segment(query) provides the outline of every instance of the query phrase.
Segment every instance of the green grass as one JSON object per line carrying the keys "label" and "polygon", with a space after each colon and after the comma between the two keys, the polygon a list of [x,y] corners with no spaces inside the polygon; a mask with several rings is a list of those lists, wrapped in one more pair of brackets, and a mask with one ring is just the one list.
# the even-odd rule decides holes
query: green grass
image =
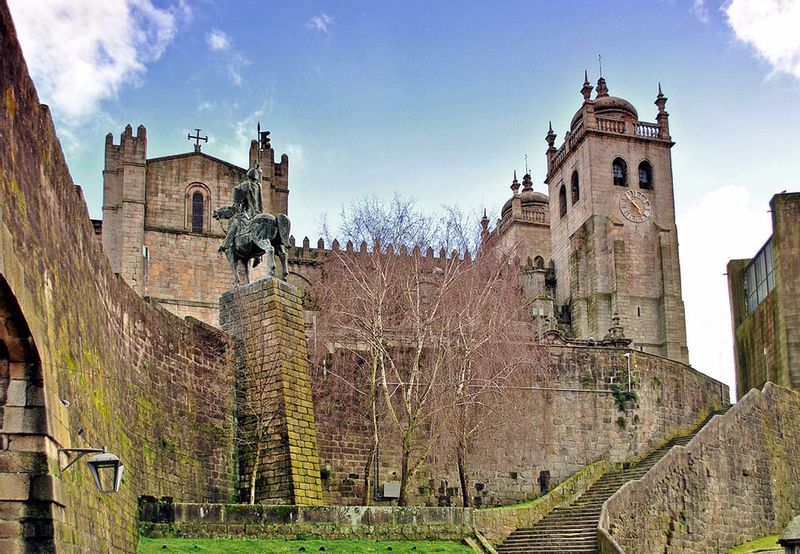
{"label": "green grass", "polygon": [[741,545],[729,551],[728,554],[746,554],[760,549],[775,548],[780,548],[777,542],[779,538],[778,536],[767,536]]}
{"label": "green grass", "polygon": [[472,552],[470,548],[459,543],[442,541],[432,542],[410,541],[323,541],[319,540],[299,541],[264,540],[181,539],[169,538],[161,539],[143,538],[139,542],[138,554],[174,553],[211,554],[293,554],[304,552],[309,554],[320,552],[320,547],[325,547],[324,552],[332,554],[355,554],[359,553],[372,554],[392,552],[394,554],[426,554],[430,553],[443,554],[467,554]]}

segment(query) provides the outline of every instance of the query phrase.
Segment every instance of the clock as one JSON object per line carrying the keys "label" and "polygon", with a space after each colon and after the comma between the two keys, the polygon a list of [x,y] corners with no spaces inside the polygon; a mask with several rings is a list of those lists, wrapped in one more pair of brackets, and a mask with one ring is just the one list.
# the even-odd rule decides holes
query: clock
{"label": "clock", "polygon": [[629,190],[619,196],[619,204],[622,215],[629,220],[636,223],[643,222],[648,219],[651,214],[652,209],[650,201],[645,194],[638,190]]}

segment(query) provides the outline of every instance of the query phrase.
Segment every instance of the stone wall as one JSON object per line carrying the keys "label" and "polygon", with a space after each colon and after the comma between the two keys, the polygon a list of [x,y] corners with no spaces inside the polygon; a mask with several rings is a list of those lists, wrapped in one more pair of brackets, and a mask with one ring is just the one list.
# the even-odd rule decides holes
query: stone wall
{"label": "stone wall", "polygon": [[276,279],[267,278],[229,291],[221,297],[221,326],[236,338],[237,406],[240,498],[246,502],[315,505],[322,504],[322,491],[311,388],[311,381],[300,292],[297,288]]}
{"label": "stone wall", "polygon": [[[645,353],[613,348],[551,347],[550,354],[554,377],[541,383],[541,389],[529,391],[518,407],[523,413],[522,423],[512,429],[500,429],[477,440],[470,478],[475,504],[486,506],[506,504],[535,498],[541,494],[543,484],[551,488],[583,467],[604,457],[617,463],[646,453],[675,435],[695,428],[711,413],[729,404],[729,392],[727,386],[683,364]],[[332,470],[327,485],[330,501],[361,503],[363,470],[369,451],[369,431],[363,425],[343,420],[319,422],[318,433],[322,465]],[[458,479],[454,471],[437,469],[429,466],[421,470],[411,489],[415,502],[435,506],[459,503]],[[379,486],[399,474],[399,459],[389,434],[381,434]],[[629,402],[621,411],[612,389],[612,383],[627,391],[626,353],[631,353],[631,381],[639,402]],[[316,388],[318,396],[326,394],[326,387],[322,384]]]}
{"label": "stone wall", "polygon": [[[14,307],[3,334],[3,369],[2,427],[0,431],[0,510],[2,551],[12,553],[38,548],[49,538],[56,552],[134,552],[138,533],[137,499],[140,495],[169,496],[188,501],[231,501],[235,482],[232,374],[227,361],[228,339],[222,333],[195,320],[181,320],[162,309],[149,305],[113,272],[95,236],[80,189],[72,183],[47,107],[40,104],[21,53],[6,4],[0,2],[0,103],[0,272],[3,282],[3,305]],[[119,494],[102,496],[95,488],[83,461],[59,475],[67,457],[58,454],[58,447],[97,447],[103,445],[120,457],[126,468]],[[29,349],[19,361],[10,347],[22,339]]]}
{"label": "stone wall", "polygon": [[628,483],[605,503],[600,525],[625,552],[641,554],[663,553],[727,552],[731,547],[759,537],[778,533],[800,510],[800,393],[767,383],[762,391],[752,390],[724,415],[715,417],[687,446],[674,448],[640,480]]}
{"label": "stone wall", "polygon": [[150,499],[142,503],[142,531],[145,536],[156,537],[293,539],[358,540],[459,540],[472,533],[472,510],[460,508],[423,508],[415,507],[399,508],[347,506],[332,506],[328,507],[200,504],[173,504]]}

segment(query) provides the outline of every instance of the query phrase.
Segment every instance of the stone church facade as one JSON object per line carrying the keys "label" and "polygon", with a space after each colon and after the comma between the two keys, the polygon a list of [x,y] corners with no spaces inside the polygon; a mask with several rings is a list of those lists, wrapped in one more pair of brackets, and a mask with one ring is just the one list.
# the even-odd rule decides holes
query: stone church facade
{"label": "stone church facade", "polygon": [[[488,215],[481,222],[486,246],[515,249],[525,268],[525,289],[539,335],[549,331],[567,340],[601,341],[612,326],[623,329],[635,349],[688,363],[676,228],[670,150],[673,145],[665,105],[667,100],[658,88],[656,123],[640,122],[637,111],[627,100],[609,95],[605,79],[598,80],[595,98],[587,78],[582,88],[583,103],[574,116],[562,146],[557,149],[552,128],[547,135],[547,194],[534,190],[531,174],[511,183],[512,194],[491,229]],[[146,130],[141,125],[134,136],[129,125],[116,146],[110,133],[106,138],[102,240],[113,267],[138,293],[180,316],[190,316],[218,326],[218,298],[231,286],[230,269],[218,247],[225,233],[211,217],[213,210],[230,202],[233,186],[245,179],[247,170],[203,153],[198,145],[192,153],[147,159]],[[262,166],[264,211],[288,213],[288,156],[283,154],[278,163],[266,132],[250,143],[249,161]],[[298,246],[293,239],[289,254],[289,282],[306,290],[327,252],[321,238],[313,249],[307,238]],[[257,269],[255,279],[263,275],[263,268]]]}
{"label": "stone church facade", "polygon": [[[182,317],[190,316],[215,326],[219,326],[219,299],[231,286],[231,272],[228,262],[218,249],[225,235],[223,228],[212,216],[214,209],[232,203],[233,187],[246,179],[246,169],[203,153],[199,145],[190,153],[148,159],[146,128],[139,125],[136,135],[129,124],[122,133],[119,144],[114,144],[111,133],[106,136],[103,178],[103,204],[102,243],[114,270],[140,295]],[[249,154],[250,165],[259,164],[262,171],[262,196],[264,211],[272,213],[286,213],[288,204],[288,156],[284,155],[277,161],[267,133],[262,133],[258,140],[252,141]],[[263,266],[253,271],[256,280],[265,274]]]}

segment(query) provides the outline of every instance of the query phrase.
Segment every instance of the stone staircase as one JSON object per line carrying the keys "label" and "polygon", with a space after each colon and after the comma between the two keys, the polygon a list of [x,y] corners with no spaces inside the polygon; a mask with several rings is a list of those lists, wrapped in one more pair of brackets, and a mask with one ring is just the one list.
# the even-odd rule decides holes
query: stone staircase
{"label": "stone staircase", "polygon": [[496,550],[498,554],[545,553],[553,554],[570,553],[598,553],[597,534],[597,527],[603,503],[626,482],[640,478],[674,446],[687,444],[696,433],[714,416],[725,411],[714,413],[691,433],[673,438],[662,447],[654,451],[634,465],[623,465],[622,469],[610,470],[571,504],[554,510],[532,527],[516,529]]}

